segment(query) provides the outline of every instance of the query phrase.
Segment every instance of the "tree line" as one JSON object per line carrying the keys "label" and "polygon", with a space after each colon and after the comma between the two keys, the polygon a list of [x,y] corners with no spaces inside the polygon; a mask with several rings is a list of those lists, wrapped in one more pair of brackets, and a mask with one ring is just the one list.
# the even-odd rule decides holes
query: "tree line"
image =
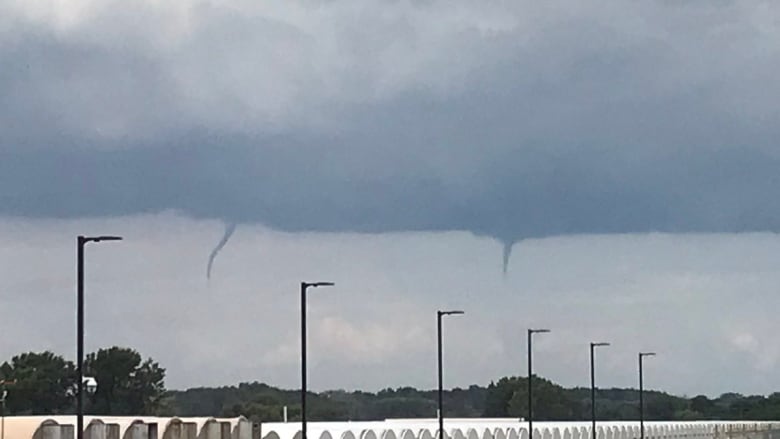
{"label": "tree line", "polygon": [[[244,415],[256,422],[281,421],[285,405],[289,421],[300,420],[299,391],[281,389],[256,382],[217,388],[198,388],[168,393],[176,410],[194,416],[204,416],[216,413],[225,416]],[[373,392],[336,390],[309,394],[307,409],[309,420],[334,421],[380,420],[388,418],[435,417],[437,409],[437,392],[433,390],[419,390],[409,386]],[[713,399],[701,395],[691,398],[676,396],[663,392],[646,390],[644,396],[646,420],[765,420],[780,419],[780,392],[767,396],[745,396],[734,393],[727,393]],[[482,417],[525,418],[527,414],[527,397],[528,381],[526,377],[504,377],[486,387],[475,385],[445,391],[443,396],[445,412],[448,417]],[[546,379],[534,376],[534,405],[535,419],[542,421],[590,421],[590,388],[565,388]],[[599,419],[620,420],[638,420],[639,395],[636,389],[609,388],[597,390],[596,407]]]}
{"label": "tree line", "polygon": [[[151,359],[143,360],[139,352],[128,348],[112,347],[88,354],[85,358],[83,375],[94,378],[98,384],[94,393],[85,394],[85,410],[89,413],[105,415],[153,415],[159,410],[166,391],[164,385],[165,369]],[[76,410],[77,369],[72,362],[50,351],[21,353],[0,365],[0,380],[7,393],[5,415],[42,415],[73,414]]]}
{"label": "tree line", "polygon": [[[165,369],[149,357],[145,361],[139,352],[129,348],[111,347],[86,355],[84,375],[94,377],[98,383],[96,391],[86,396],[86,413],[103,415],[200,416],[245,416],[256,422],[282,421],[285,406],[289,421],[300,420],[299,390],[283,389],[259,382],[212,388],[201,387],[184,390],[167,390],[164,385]],[[50,352],[19,354],[0,366],[0,382],[5,382],[8,390],[6,414],[27,415],[71,414],[75,412],[76,371],[72,362]],[[321,421],[376,420],[390,418],[435,417],[437,408],[436,390],[420,390],[410,386],[373,392],[336,390],[308,394],[308,419]],[[647,420],[761,420],[780,419],[780,394],[746,396],[735,393],[727,393],[712,399],[702,395],[688,398],[657,391],[645,391],[645,416]],[[457,388],[444,391],[444,404],[447,417],[489,417],[522,418],[526,416],[528,381],[526,377],[504,377],[486,386],[473,385],[467,388]],[[535,420],[565,421],[590,420],[590,388],[565,388],[542,377],[534,377]],[[596,404],[599,418],[613,420],[638,420],[638,391],[634,389],[608,388],[598,390]]]}

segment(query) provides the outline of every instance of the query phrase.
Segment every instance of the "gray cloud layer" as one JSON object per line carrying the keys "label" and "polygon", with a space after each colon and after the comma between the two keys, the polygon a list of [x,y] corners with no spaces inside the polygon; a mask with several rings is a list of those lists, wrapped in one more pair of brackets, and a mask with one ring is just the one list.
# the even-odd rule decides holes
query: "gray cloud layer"
{"label": "gray cloud layer", "polygon": [[735,232],[751,230],[779,231],[777,126],[778,6],[768,2],[652,2],[638,6],[600,2],[582,8],[563,1],[478,4],[466,2],[312,2],[300,5],[241,2],[219,6],[208,3],[128,4],[84,1],[43,11],[24,3],[5,3],[0,24],[8,30],[0,43],[0,156],[0,213],[36,217],[102,216],[177,209],[194,216],[264,224],[283,230],[382,232],[404,230],[467,230],[509,243],[528,237],[584,233],[643,232]]}

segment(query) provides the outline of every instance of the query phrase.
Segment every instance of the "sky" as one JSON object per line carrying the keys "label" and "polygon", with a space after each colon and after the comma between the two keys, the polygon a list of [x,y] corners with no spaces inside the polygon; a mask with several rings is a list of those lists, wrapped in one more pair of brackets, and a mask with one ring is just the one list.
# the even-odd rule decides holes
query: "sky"
{"label": "sky", "polygon": [[[779,137],[780,5],[769,1],[611,2],[426,0],[224,1],[0,0],[0,320],[4,324],[0,358],[31,349],[50,349],[72,358],[74,335],[74,243],[76,234],[121,234],[124,242],[89,246],[87,258],[87,348],[129,345],[167,366],[170,388],[259,380],[286,387],[298,386],[298,282],[331,279],[337,286],[310,295],[310,384],[314,389],[435,386],[435,310],[455,307],[468,313],[446,320],[447,386],[465,386],[512,374],[524,374],[525,328],[551,327],[535,344],[537,373],[569,386],[588,384],[587,343],[606,340],[614,346],[599,352],[598,377],[603,386],[635,386],[638,350],[659,352],[646,369],[646,385],[680,394],[769,393],[779,389],[780,346],[773,340],[780,222]],[[208,279],[206,265],[215,248],[219,249]]]}

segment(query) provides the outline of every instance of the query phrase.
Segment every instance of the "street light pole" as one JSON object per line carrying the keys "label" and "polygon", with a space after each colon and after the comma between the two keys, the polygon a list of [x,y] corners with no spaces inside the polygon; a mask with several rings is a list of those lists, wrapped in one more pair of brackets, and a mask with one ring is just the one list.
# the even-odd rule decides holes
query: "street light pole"
{"label": "street light pole", "polygon": [[86,244],[90,242],[113,241],[123,240],[117,236],[98,236],[92,237],[78,236],[77,239],[77,369],[78,373],[77,390],[77,427],[76,435],[77,439],[83,439],[83,390],[84,385],[83,380],[84,344],[84,248]]}
{"label": "street light pole", "polygon": [[300,286],[301,302],[301,422],[301,429],[302,439],[307,439],[307,422],[306,405],[307,383],[307,355],[306,303],[306,293],[309,287],[315,288],[322,287],[334,286],[335,284],[331,282],[317,282],[313,283],[301,282]]}
{"label": "street light pole", "polygon": [[595,370],[594,351],[596,347],[608,346],[611,344],[604,342],[590,342],[590,362],[591,384],[591,410],[592,432],[592,439],[597,439],[596,428],[596,416],[595,393]]}
{"label": "street light pole", "polygon": [[443,408],[443,365],[442,330],[442,317],[449,315],[461,315],[465,313],[459,310],[443,311],[439,310],[437,313],[437,325],[438,347],[438,407],[439,439],[445,439],[444,432],[443,415],[444,417]]}
{"label": "street light pole", "polygon": [[643,358],[657,355],[653,352],[641,352],[638,354],[639,370],[639,401],[640,423],[640,439],[644,439],[644,411],[643,390],[644,392],[643,383]]}
{"label": "street light pole", "polygon": [[535,333],[549,333],[550,329],[527,329],[527,345],[528,353],[527,357],[528,365],[528,425],[529,439],[533,439],[533,407],[532,384],[532,379],[533,375],[532,370],[532,338]]}

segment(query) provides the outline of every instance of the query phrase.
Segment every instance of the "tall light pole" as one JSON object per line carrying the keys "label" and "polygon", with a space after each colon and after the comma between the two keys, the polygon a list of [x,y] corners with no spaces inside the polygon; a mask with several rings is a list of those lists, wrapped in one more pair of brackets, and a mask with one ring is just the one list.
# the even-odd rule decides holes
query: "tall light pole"
{"label": "tall light pole", "polygon": [[528,354],[527,356],[528,366],[528,423],[529,439],[533,439],[533,408],[532,385],[532,379],[533,375],[532,368],[532,338],[534,334],[541,333],[549,333],[550,329],[527,329],[527,344]]}
{"label": "tall light pole", "polygon": [[300,286],[301,302],[301,403],[302,439],[307,439],[307,421],[306,406],[307,384],[307,346],[306,342],[307,338],[306,321],[306,295],[308,288],[327,287],[336,285],[332,282],[317,282],[311,283],[305,282],[301,282]]}
{"label": "tall light pole", "polygon": [[438,409],[439,439],[445,439],[444,433],[443,416],[443,378],[442,331],[442,317],[450,315],[460,315],[464,314],[464,311],[457,310],[443,311],[439,310],[437,313],[437,324],[438,346]]}
{"label": "tall light pole", "polygon": [[591,384],[591,409],[592,431],[592,439],[597,439],[596,428],[596,421],[595,388],[595,372],[594,351],[596,347],[608,346],[611,344],[604,342],[590,342],[590,362]]}
{"label": "tall light pole", "polygon": [[640,424],[640,439],[644,439],[644,419],[643,382],[643,358],[657,355],[653,352],[641,352],[638,354],[639,372],[639,402]]}
{"label": "tall light pole", "polygon": [[84,344],[84,248],[86,244],[91,242],[114,241],[123,240],[118,236],[95,236],[91,237],[79,236],[77,238],[77,368],[78,372],[77,391],[77,439],[83,439],[83,394],[84,380],[83,376]]}

